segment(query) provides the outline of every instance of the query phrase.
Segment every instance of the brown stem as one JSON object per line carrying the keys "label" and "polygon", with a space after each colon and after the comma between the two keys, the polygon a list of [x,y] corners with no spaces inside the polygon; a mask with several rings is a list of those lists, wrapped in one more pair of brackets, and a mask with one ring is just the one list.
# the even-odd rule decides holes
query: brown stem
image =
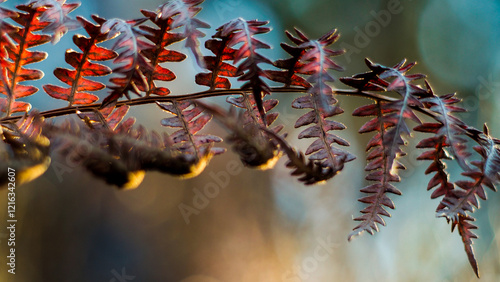
{"label": "brown stem", "polygon": [[[251,93],[251,89],[229,89],[225,90],[212,90],[180,95],[158,96],[150,96],[127,100],[117,102],[116,106],[127,105],[132,106],[150,104],[158,102],[165,102],[180,101],[188,99],[192,100],[212,97],[234,95],[240,95],[244,93]],[[78,111],[83,112],[91,112],[101,107],[101,103],[95,103],[90,105],[65,107],[41,112],[40,115],[46,118],[50,118],[72,114],[74,114]],[[354,90],[342,89],[338,89],[333,92],[339,95],[355,96],[367,98],[375,100],[390,102],[398,100],[384,95],[369,92]],[[271,88],[271,92],[276,93],[282,93],[286,92],[297,93],[306,93],[307,89],[296,87],[281,87],[277,88]],[[11,116],[0,119],[0,123],[9,122],[15,122],[23,116]],[[435,117],[436,114],[428,110],[413,106],[412,108],[428,116]]]}

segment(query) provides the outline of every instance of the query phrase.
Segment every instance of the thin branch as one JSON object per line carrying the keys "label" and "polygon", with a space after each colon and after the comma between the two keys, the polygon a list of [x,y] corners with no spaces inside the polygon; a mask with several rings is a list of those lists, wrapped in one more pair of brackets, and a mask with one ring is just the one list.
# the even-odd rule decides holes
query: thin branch
{"label": "thin branch", "polygon": [[[212,97],[234,95],[239,95],[245,93],[251,93],[251,89],[226,89],[222,90],[210,90],[188,94],[167,96],[150,96],[116,102],[117,107],[124,105],[134,106],[139,105],[152,104],[158,102],[167,102],[187,100],[187,99],[192,100]],[[96,103],[90,105],[65,107],[41,112],[40,115],[46,118],[50,118],[72,114],[76,114],[77,111],[84,112],[91,112],[101,107],[101,103]],[[333,93],[340,95],[364,97],[370,99],[388,102],[392,102],[398,99],[370,92],[346,89],[336,89]],[[271,88],[271,92],[276,93],[283,93],[287,92],[292,93],[305,93],[307,89],[296,87],[280,87],[276,88]],[[11,116],[0,119],[0,123],[10,122],[14,122],[20,119],[23,116]],[[432,117],[436,115],[436,114],[426,109],[423,109],[415,106],[414,109],[424,114]]]}

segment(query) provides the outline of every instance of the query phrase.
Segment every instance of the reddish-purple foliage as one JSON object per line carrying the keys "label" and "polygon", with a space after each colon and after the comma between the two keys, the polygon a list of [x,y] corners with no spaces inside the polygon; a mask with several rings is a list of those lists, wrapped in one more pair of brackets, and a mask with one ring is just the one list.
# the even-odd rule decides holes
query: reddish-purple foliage
{"label": "reddish-purple foliage", "polygon": [[[433,136],[422,140],[417,144],[417,148],[427,148],[432,149],[421,154],[417,159],[420,160],[428,160],[433,161],[425,173],[428,174],[433,172],[437,172],[430,181],[426,189],[429,190],[439,185],[439,186],[431,195],[432,199],[442,196],[448,196],[454,189],[454,184],[449,181],[448,173],[445,171],[446,165],[443,160],[455,158],[464,170],[470,169],[465,160],[470,154],[466,150],[466,140],[459,135],[466,136],[466,125],[459,119],[452,114],[466,110],[455,105],[461,101],[452,94],[443,95],[439,97],[435,95],[430,87],[427,83],[427,87],[431,96],[421,100],[426,108],[436,113],[434,117],[438,123],[424,123],[414,128],[415,131],[424,132],[433,134]],[[443,208],[444,204],[440,203],[437,208],[438,211]]]}
{"label": "reddish-purple foliage", "polygon": [[65,58],[67,63],[74,67],[74,70],[62,68],[55,68],[54,75],[60,80],[70,86],[66,88],[49,84],[43,86],[44,90],[53,98],[65,100],[69,102],[69,106],[76,105],[84,105],[91,104],[99,99],[98,97],[87,92],[92,91],[97,91],[105,88],[105,84],[85,78],[89,76],[103,76],[108,75],[112,72],[109,67],[89,61],[103,61],[110,60],[116,57],[118,53],[103,47],[95,45],[108,39],[108,33],[101,33],[101,26],[106,20],[93,15],[93,19],[98,25],[93,24],[82,17],[77,17],[78,21],[82,24],[89,36],[89,37],[78,35],[73,36],[73,41],[81,51],[81,53],[73,50],[67,50]]}
{"label": "reddish-purple foliage", "polygon": [[367,180],[377,182],[363,188],[361,192],[371,195],[363,197],[359,201],[369,205],[362,211],[363,215],[354,219],[362,222],[352,230],[349,236],[349,240],[353,237],[365,231],[371,234],[378,230],[377,224],[386,225],[382,216],[391,216],[383,206],[394,209],[394,204],[385,193],[402,194],[391,182],[400,182],[397,170],[405,168],[397,159],[407,154],[400,148],[407,143],[402,137],[411,135],[405,120],[409,119],[420,124],[420,119],[416,116],[412,107],[424,107],[418,98],[430,95],[426,91],[411,82],[424,76],[418,74],[408,75],[407,72],[413,67],[414,63],[405,66],[403,61],[393,67],[385,67],[366,60],[367,65],[371,71],[367,73],[342,80],[346,84],[356,87],[360,91],[366,91],[365,88],[379,90],[394,91],[402,97],[391,102],[377,101],[372,104],[360,107],[353,112],[353,116],[376,116],[360,128],[359,133],[376,132],[366,147],[368,163],[364,169],[370,173],[366,176]]}
{"label": "reddish-purple foliage", "polygon": [[[344,70],[334,62],[330,57],[342,54],[344,50],[336,51],[326,48],[337,40],[339,36],[334,29],[317,40],[310,40],[303,33],[296,29],[298,39],[287,32],[288,37],[303,50],[294,66],[296,72],[305,75],[310,75],[307,81],[311,84],[307,90],[308,94],[295,99],[292,103],[292,107],[298,109],[310,109],[312,110],[302,116],[295,122],[295,128],[315,124],[300,132],[298,138],[317,138],[307,149],[305,154],[310,156],[308,160],[318,162],[322,167],[329,168],[336,172],[343,169],[345,163],[354,160],[355,156],[344,150],[334,146],[334,143],[343,146],[349,146],[348,142],[342,138],[328,132],[334,130],[341,130],[346,128],[341,122],[326,119],[344,112],[337,104],[337,99],[334,97],[333,90],[326,82],[333,82],[334,78],[327,71],[332,69],[339,71]],[[292,79],[295,74],[290,76],[290,80],[294,80],[298,81],[300,79]]]}
{"label": "reddish-purple foliage", "polygon": [[[325,182],[340,172],[346,163],[356,158],[344,149],[350,143],[332,132],[345,129],[345,125],[332,119],[343,112],[337,100],[339,95],[351,95],[370,99],[373,103],[356,108],[352,115],[373,117],[359,129],[360,133],[375,132],[366,147],[367,154],[366,179],[373,182],[360,190],[367,195],[359,200],[367,205],[355,220],[360,222],[349,235],[349,239],[363,232],[374,233],[380,224],[385,225],[384,216],[391,216],[386,209],[395,207],[388,194],[402,194],[394,183],[402,181],[398,171],[404,168],[399,159],[407,154],[403,150],[412,132],[407,123],[416,123],[414,131],[428,133],[426,137],[418,142],[417,148],[424,150],[417,159],[431,161],[425,174],[433,174],[427,186],[432,198],[442,197],[436,209],[437,216],[444,217],[461,236],[468,259],[475,273],[480,276],[472,242],[476,237],[473,213],[480,207],[479,199],[486,200],[486,186],[494,191],[500,179],[500,141],[490,135],[486,126],[480,131],[466,124],[456,115],[464,111],[456,94],[436,95],[422,74],[408,74],[414,63],[405,65],[405,60],[391,68],[365,60],[370,71],[339,80],[353,89],[334,89],[332,72],[344,70],[331,58],[343,54],[344,50],[329,49],[339,36],[334,29],[314,41],[295,28],[295,35],[285,32],[293,45],[282,43],[282,47],[290,56],[285,59],[271,60],[260,53],[271,47],[256,37],[270,31],[266,21],[235,19],[219,27],[204,45],[213,55],[201,56],[199,39],[205,35],[198,29],[210,26],[195,17],[201,9],[202,0],[169,0],[155,11],[141,10],[143,17],[135,20],[103,19],[93,15],[94,24],[81,17],[74,19],[68,16],[79,4],[66,4],[64,0],[34,0],[25,5],[18,5],[14,12],[0,7],[0,113],[0,154],[2,170],[12,167],[25,176],[18,183],[26,182],[38,177],[48,168],[55,153],[77,162],[95,176],[121,188],[133,188],[141,184],[145,171],[154,170],[186,178],[200,174],[212,157],[226,150],[214,146],[223,139],[210,133],[207,126],[212,116],[231,133],[226,139],[247,167],[266,169],[273,167],[281,156],[287,157],[286,165],[298,179],[307,185]],[[42,78],[44,73],[26,66],[46,59],[47,54],[32,48],[50,42],[57,43],[63,35],[82,25],[89,36],[77,34],[72,39],[80,51],[67,50],[65,58],[71,69],[55,68],[54,75],[67,86],[43,85],[48,98],[67,100],[69,106],[40,113],[21,99],[39,91],[29,82]],[[196,75],[192,82],[209,87],[208,91],[173,96],[165,83],[177,78],[170,69],[173,64],[184,60],[187,56],[170,46],[182,41],[205,71]],[[292,108],[309,110],[295,121],[295,128],[304,127],[297,137],[315,139],[303,153],[288,141],[285,125],[273,125],[278,118],[278,99],[264,99],[274,92],[302,93],[292,103]],[[154,103],[172,115],[160,121],[165,127],[174,128],[170,134],[151,131],[136,123],[135,117],[127,117],[130,107]],[[228,111],[200,99],[224,95],[231,106]],[[451,181],[447,171],[447,164],[456,161],[464,179]],[[108,86],[88,77],[112,74]],[[117,37],[109,49],[96,44]],[[50,120],[65,115],[77,115],[75,120]],[[101,90],[109,92],[101,104],[97,102]],[[230,78],[237,78],[243,85],[235,87],[231,85]],[[111,69],[97,62],[113,59]],[[271,89],[267,80],[283,86]],[[0,185],[9,182],[5,176],[0,176]],[[268,64],[271,69],[263,69],[261,64]],[[130,97],[130,91],[140,97]]]}
{"label": "reddish-purple foliage", "polygon": [[472,230],[477,229],[477,226],[470,223],[476,220],[469,216],[459,216],[458,218],[452,221],[452,232],[457,225],[459,234],[462,238],[462,239],[467,256],[470,263],[476,276],[479,277],[479,271],[476,259],[475,258],[473,247],[473,243],[472,239],[477,239],[478,237],[474,234]]}
{"label": "reddish-purple foliage", "polygon": [[471,164],[477,168],[465,171],[461,174],[472,180],[460,180],[455,183],[461,189],[454,189],[444,197],[441,203],[444,207],[437,211],[437,215],[445,217],[450,220],[455,221],[459,215],[466,216],[468,212],[473,213],[475,208],[479,208],[478,198],[486,200],[485,186],[496,192],[495,185],[500,182],[499,168],[500,164],[500,147],[499,149],[500,140],[492,137],[488,134],[487,126],[485,126],[484,134],[479,139],[480,145],[474,146],[474,150],[481,156],[482,160],[478,161],[472,161]]}
{"label": "reddish-purple foliage", "polygon": [[[288,38],[298,46],[292,46],[285,43],[280,44],[285,51],[293,57],[290,58],[276,61],[272,64],[278,68],[285,69],[281,71],[270,70],[266,71],[269,79],[284,84],[284,87],[297,86],[308,88],[311,86],[305,79],[298,74],[310,75],[314,72],[311,71],[303,72],[304,63],[300,61],[308,48],[302,45],[310,40],[301,32],[297,29],[294,30],[300,37],[296,37],[287,31],[285,32]],[[339,55],[344,52],[339,50]]]}
{"label": "reddish-purple foliage", "polygon": [[136,27],[147,19],[131,20],[127,21],[120,19],[111,19],[102,24],[101,33],[109,33],[108,37],[113,37],[118,36],[112,48],[120,53],[112,62],[120,66],[113,69],[112,72],[119,75],[111,78],[110,82],[115,85],[107,87],[111,90],[109,95],[103,100],[102,107],[112,104],[125,95],[130,100],[129,91],[139,96],[141,91],[149,91],[148,85],[143,70],[152,68],[144,56],[141,51],[153,48],[151,44],[145,42],[140,37],[150,34]]}
{"label": "reddish-purple foliage", "polygon": [[[51,33],[55,42],[69,29],[75,29],[73,21],[66,15],[80,5],[78,4],[64,4],[65,1],[60,1],[61,3],[53,1],[33,1],[26,5],[19,5],[15,7],[20,11],[15,12],[4,9],[1,10],[2,15],[11,19],[21,27],[12,25],[2,20],[0,23],[2,30],[1,34],[0,53],[2,58],[0,62],[2,69],[2,78],[0,81],[0,93],[7,97],[0,97],[0,112],[4,112],[7,117],[16,112],[27,112],[32,108],[29,103],[15,100],[32,95],[38,91],[37,87],[21,84],[19,82],[42,79],[44,73],[38,70],[25,68],[26,65],[42,61],[48,56],[45,52],[27,50],[33,47],[44,44],[51,41]],[[44,33],[36,33],[41,30]]]}
{"label": "reddish-purple foliage", "polygon": [[201,4],[204,0],[168,0],[167,2],[159,7],[158,18],[166,20],[170,18],[173,20],[171,24],[172,29],[184,27],[184,31],[182,34],[186,39],[185,46],[190,49],[199,65],[204,67],[203,57],[199,49],[199,43],[198,38],[205,36],[203,32],[199,31],[198,28],[210,28],[210,25],[196,18],[194,18],[201,8],[196,6]]}
{"label": "reddish-purple foliage", "polygon": [[210,72],[208,73],[200,73],[196,75],[195,80],[197,84],[210,87],[210,90],[219,89],[231,89],[231,84],[227,77],[234,77],[238,76],[238,71],[236,67],[223,61],[234,61],[236,50],[227,46],[233,36],[232,34],[223,38],[215,38],[205,41],[205,47],[212,52],[216,56],[205,56],[204,59],[206,67]]}
{"label": "reddish-purple foliage", "polygon": [[251,89],[255,103],[261,118],[265,118],[265,112],[263,104],[263,96],[271,93],[269,86],[260,77],[267,77],[266,72],[258,66],[262,63],[273,64],[270,60],[257,52],[258,49],[269,49],[270,46],[254,37],[256,35],[266,33],[272,30],[268,27],[263,27],[269,22],[255,20],[247,21],[242,18],[238,18],[221,26],[216,30],[218,31],[214,37],[222,39],[227,38],[227,47],[235,47],[235,45],[241,44],[234,54],[234,65],[241,61],[238,67],[236,73],[242,76],[238,77],[238,81],[248,81],[241,86],[242,89]]}
{"label": "reddish-purple foliage", "polygon": [[147,67],[142,70],[146,78],[148,90],[140,89],[146,93],[146,97],[152,94],[162,96],[170,94],[170,90],[165,87],[160,87],[155,85],[155,81],[173,81],[176,77],[174,73],[168,69],[160,65],[161,63],[170,62],[178,62],[183,61],[187,56],[177,51],[165,49],[168,46],[184,39],[184,35],[179,33],[174,33],[170,32],[173,28],[173,24],[175,21],[171,18],[158,17],[158,14],[147,10],[141,10],[142,14],[155,24],[158,28],[143,25],[139,27],[148,33],[145,37],[155,44],[146,49],[140,51],[148,59],[151,67]]}

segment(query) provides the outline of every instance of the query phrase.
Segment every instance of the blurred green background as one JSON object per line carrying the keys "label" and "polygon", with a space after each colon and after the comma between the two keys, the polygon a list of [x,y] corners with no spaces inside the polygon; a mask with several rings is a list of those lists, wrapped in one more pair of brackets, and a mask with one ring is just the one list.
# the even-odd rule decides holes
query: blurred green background
{"label": "blurred green background", "polygon": [[[397,208],[375,236],[366,235],[347,243],[347,234],[356,225],[352,220],[364,206],[355,200],[361,196],[359,189],[364,187],[364,147],[370,136],[359,135],[356,130],[367,120],[349,117],[351,111],[369,100],[350,97],[338,97],[346,113],[339,119],[349,127],[339,134],[351,142],[351,151],[359,157],[348,164],[343,172],[323,186],[304,187],[286,170],[282,159],[273,171],[258,171],[244,168],[231,151],[214,159],[199,177],[182,181],[167,175],[148,173],[142,185],[133,191],[119,191],[78,168],[61,171],[56,164],[64,164],[65,159],[56,159],[44,176],[16,190],[18,224],[16,229],[17,267],[15,277],[6,272],[6,256],[0,256],[0,281],[172,281],[195,282],[272,281],[475,281],[460,238],[442,218],[436,218],[434,212],[439,200],[430,200],[430,192],[426,191],[429,176],[423,176],[428,163],[414,161],[420,152],[413,149],[416,141],[410,140],[405,163],[409,169],[401,173],[404,182],[397,184],[404,196],[392,196]],[[210,37],[218,26],[236,17],[271,21],[272,32],[261,37],[275,49],[261,52],[274,60],[287,57],[278,44],[287,41],[283,31],[297,27],[311,37],[317,37],[337,27],[342,37],[335,45],[348,51],[336,60],[347,70],[334,76],[339,77],[366,71],[365,57],[382,64],[393,65],[405,58],[419,63],[412,71],[425,73],[437,94],[457,92],[470,112],[461,116],[470,124],[478,128],[486,121],[493,136],[499,137],[500,69],[500,1],[429,0],[425,1],[332,1],[278,0],[259,1],[237,0],[205,0],[199,18],[211,24],[205,39]],[[498,205],[499,195],[489,192],[489,199],[476,214],[479,231],[475,246],[483,281],[500,281],[499,243],[500,222]],[[88,18],[95,13],[103,17],[130,19],[140,17],[140,9],[154,10],[163,1],[85,0],[74,13]],[[47,45],[40,48],[49,52],[49,58],[35,66],[46,72],[41,84],[60,84],[51,72],[57,66],[67,67],[63,51],[73,47],[70,33],[54,46]],[[179,65],[168,65],[179,77],[166,85],[175,95],[205,90],[194,83],[194,76],[198,70],[190,58]],[[229,175],[227,184],[186,222],[179,208],[180,203],[192,206],[197,192],[216,182],[214,175]],[[280,101],[280,122],[285,125],[293,144],[304,149],[308,143],[294,140],[298,133],[293,127],[295,120],[305,112],[289,107],[296,94],[274,94]],[[129,114],[137,116],[138,122],[160,131],[159,120],[165,115],[154,107],[143,106],[134,108]],[[29,101],[42,110],[66,105],[39,92]],[[6,219],[6,190],[0,192],[0,218]],[[2,255],[7,253],[7,232],[0,229],[0,248]],[[227,134],[215,124],[209,130],[223,137]],[[27,2],[9,0],[1,6],[8,7]],[[451,165],[452,179],[459,179],[459,171]],[[214,99],[214,103],[224,104],[223,99]],[[415,140],[425,136],[417,134]]]}

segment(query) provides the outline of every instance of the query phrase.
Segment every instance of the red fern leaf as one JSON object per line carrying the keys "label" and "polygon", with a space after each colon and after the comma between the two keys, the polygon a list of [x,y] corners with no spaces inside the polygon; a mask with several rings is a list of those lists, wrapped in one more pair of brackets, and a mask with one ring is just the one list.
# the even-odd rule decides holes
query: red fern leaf
{"label": "red fern leaf", "polygon": [[[376,118],[368,122],[360,129],[360,133],[376,131],[378,132],[368,143],[366,150],[370,152],[367,157],[368,163],[365,170],[370,172],[365,179],[378,182],[362,188],[361,192],[371,195],[358,200],[369,205],[360,212],[364,214],[354,219],[361,222],[349,235],[348,239],[350,240],[355,236],[365,231],[373,235],[374,232],[378,232],[378,228],[377,224],[385,225],[385,221],[381,216],[391,216],[384,207],[395,208],[394,203],[385,193],[392,193],[401,196],[401,192],[393,185],[389,182],[400,182],[399,176],[395,173],[396,169],[404,169],[404,166],[396,160],[397,156],[405,154],[401,149],[393,150],[396,155],[390,156],[386,153],[392,151],[387,148],[388,144],[387,140],[394,138],[394,133],[388,133],[387,129],[395,125],[395,117],[397,109],[392,109],[378,100],[376,103],[356,109],[352,114],[356,116],[366,116],[375,115]],[[383,115],[389,113],[388,117]]]}
{"label": "red fern leaf", "polygon": [[269,22],[255,20],[251,21],[247,21],[241,18],[239,18],[229,22],[218,28],[218,33],[213,36],[222,39],[231,36],[227,45],[229,48],[241,43],[234,56],[234,64],[242,61],[237,68],[237,74],[244,74],[237,79],[240,81],[248,81],[242,85],[241,89],[252,89],[252,95],[260,115],[265,120],[265,111],[263,105],[263,95],[271,93],[269,86],[260,77],[267,77],[266,72],[261,69],[258,64],[263,63],[272,64],[271,61],[257,52],[258,49],[269,49],[270,46],[261,41],[254,38],[255,35],[269,32],[270,28],[262,26]]}
{"label": "red fern leaf", "polygon": [[[302,74],[311,75],[313,71],[306,72],[302,72],[304,65],[301,61],[302,56],[303,56],[308,48],[306,47],[295,47],[281,42],[281,47],[293,57],[285,60],[278,60],[273,63],[274,66],[285,70],[279,71],[270,70],[266,71],[269,79],[278,82],[283,83],[284,87],[295,86],[300,86],[306,88],[308,88],[312,85],[303,78],[296,74]],[[297,38],[287,31],[285,32],[288,38],[299,46],[309,41],[309,40],[302,32],[295,28],[295,32],[300,36]],[[340,55],[343,51],[338,51]]]}
{"label": "red fern leaf", "polygon": [[90,76],[104,76],[111,73],[111,69],[103,65],[90,62],[91,61],[104,61],[112,59],[117,56],[116,52],[96,45],[108,39],[106,34],[101,33],[101,26],[106,20],[93,15],[92,17],[97,24],[96,26],[81,16],[77,18],[86,30],[89,36],[88,38],[81,35],[75,35],[72,40],[80,49],[81,53],[71,50],[66,50],[66,62],[72,66],[74,70],[60,68],[56,68],[54,73],[57,78],[71,87],[66,88],[53,85],[43,85],[45,92],[55,98],[65,100],[69,102],[69,106],[90,104],[98,100],[98,97],[87,92],[89,91],[97,91],[106,88],[104,84],[84,78]]}
{"label": "red fern leaf", "polygon": [[[454,94],[449,94],[438,97],[433,95],[421,100],[427,108],[438,114],[433,117],[440,123],[426,123],[416,127],[415,131],[433,133],[434,136],[420,141],[416,148],[432,148],[434,149],[423,153],[417,159],[433,160],[426,173],[436,172],[428,185],[428,190],[440,185],[432,194],[430,198],[436,198],[445,195],[436,210],[437,215],[445,217],[447,221],[452,223],[452,230],[458,226],[459,235],[461,236],[468,259],[475,273],[479,277],[478,267],[471,241],[478,237],[471,231],[478,228],[469,222],[476,220],[466,212],[473,213],[475,208],[479,208],[478,197],[486,201],[486,194],[483,187],[485,185],[495,190],[494,185],[500,181],[500,157],[498,145],[499,141],[489,137],[486,126],[484,133],[485,137],[478,136],[479,131],[470,129],[461,121],[451,114],[455,112],[462,112],[466,110],[455,105],[460,101]],[[445,170],[446,166],[442,159],[451,159],[447,151],[451,151],[457,161],[465,171],[463,175],[471,178],[474,181],[457,181],[456,186],[448,180],[448,175]],[[467,135],[477,141],[481,145],[474,148],[480,155],[485,160],[481,162],[475,161],[471,163],[479,169],[471,170],[464,159],[470,155],[467,151],[466,140],[459,135]],[[428,90],[432,95],[432,90],[427,83]]]}
{"label": "red fern leaf", "polygon": [[338,122],[326,119],[328,118],[343,113],[342,109],[336,105],[337,101],[334,97],[332,88],[325,82],[331,82],[335,80],[328,72],[329,69],[343,70],[329,58],[344,53],[341,51],[333,51],[326,48],[336,41],[338,37],[335,29],[329,32],[317,40],[310,40],[303,34],[296,29],[299,38],[288,36],[304,50],[300,58],[301,68],[297,70],[298,73],[311,75],[307,81],[313,85],[308,90],[308,95],[297,98],[292,102],[292,107],[298,109],[313,109],[300,117],[295,124],[295,128],[304,126],[314,124],[301,132],[298,138],[318,138],[307,149],[305,154],[309,156],[309,160],[319,162],[324,168],[330,168],[336,172],[342,170],[344,163],[354,160],[355,156],[346,151],[333,146],[334,142],[342,146],[349,146],[348,142],[338,136],[327,132],[334,130],[340,130],[345,129],[344,125]]}
{"label": "red fern leaf", "polygon": [[496,192],[495,185],[500,182],[500,140],[494,138],[488,135],[487,127],[485,125],[484,136],[479,137],[479,145],[473,148],[482,157],[482,161],[475,161],[471,162],[477,169],[464,172],[461,174],[473,180],[471,181],[457,181],[456,184],[460,189],[455,189],[441,201],[444,206],[441,210],[437,211],[437,215],[444,217],[452,221],[456,221],[459,215],[467,217],[468,212],[473,213],[475,208],[479,208],[479,203],[478,198],[486,201],[486,193],[483,186],[485,186]]}
{"label": "red fern leaf", "polygon": [[[421,140],[417,145],[417,148],[431,148],[432,150],[423,153],[416,159],[421,160],[431,160],[432,162],[425,173],[428,174],[433,172],[437,172],[430,181],[427,188],[429,190],[439,185],[439,187],[431,194],[432,199],[445,195],[445,198],[451,196],[455,187],[454,183],[448,181],[448,173],[445,171],[446,165],[443,160],[454,157],[464,170],[471,170],[466,162],[466,158],[471,154],[466,151],[466,140],[459,135],[466,135],[466,126],[462,121],[452,115],[453,113],[466,111],[462,108],[454,105],[461,101],[453,94],[449,94],[438,97],[434,95],[430,85],[426,82],[428,91],[433,96],[421,99],[425,107],[438,114],[434,116],[438,123],[425,123],[413,128],[416,131],[431,133],[435,136]],[[440,210],[444,208],[445,204],[441,201],[436,210]],[[447,150],[451,152],[450,156]]]}
{"label": "red fern leaf", "polygon": [[361,192],[371,195],[358,200],[369,205],[362,211],[363,215],[354,219],[362,222],[352,230],[349,236],[349,240],[365,231],[371,234],[378,230],[377,224],[386,225],[381,216],[390,216],[383,206],[395,209],[394,204],[385,193],[402,194],[399,190],[389,182],[400,182],[397,170],[405,168],[397,159],[405,154],[401,148],[407,142],[403,139],[403,135],[410,136],[410,131],[404,119],[409,119],[419,124],[421,123],[410,107],[415,106],[424,107],[418,98],[431,95],[426,91],[411,82],[424,76],[419,74],[407,75],[406,73],[412,68],[414,64],[404,66],[405,60],[391,68],[365,61],[372,72],[354,76],[350,79],[342,79],[344,83],[356,87],[359,91],[374,90],[381,90],[394,91],[403,98],[392,102],[385,102],[378,100],[373,104],[360,107],[353,112],[353,116],[377,116],[360,127],[359,133],[377,131],[376,135],[369,141],[366,150],[370,151],[367,157],[368,163],[365,170],[370,172],[365,179],[378,182],[362,189]]}
{"label": "red fern leaf", "polygon": [[185,54],[175,51],[166,49],[167,46],[184,39],[184,35],[179,33],[171,33],[172,27],[174,20],[171,18],[161,18],[157,16],[157,14],[151,11],[141,10],[142,14],[153,22],[158,28],[143,25],[139,28],[148,33],[145,37],[149,39],[154,45],[149,49],[145,49],[140,52],[149,60],[151,67],[142,70],[146,78],[149,91],[141,90],[146,92],[146,96],[153,94],[162,96],[170,94],[170,89],[163,87],[157,87],[154,81],[170,81],[175,79],[176,77],[174,73],[168,69],[160,66],[160,63],[171,62],[180,62],[186,58]]}
{"label": "red fern leaf", "polygon": [[[431,193],[431,198],[434,199],[443,196],[448,196],[455,188],[454,183],[450,182],[446,170],[446,165],[443,160],[446,159],[451,159],[445,148],[449,148],[450,144],[446,142],[445,136],[438,134],[439,129],[443,127],[443,125],[439,123],[425,123],[414,128],[415,131],[418,131],[437,134],[435,136],[421,140],[416,147],[419,148],[427,148],[432,149],[421,154],[416,160],[430,160],[432,162],[425,172],[425,174],[429,174],[435,171],[435,174],[429,182],[427,187],[427,191],[439,185],[439,187]],[[441,209],[445,206],[441,203],[437,206],[437,210]]]}
{"label": "red fern leaf", "polygon": [[201,73],[197,74],[195,79],[197,84],[208,86],[212,90],[221,88],[224,89],[231,89],[231,84],[227,78],[228,77],[235,77],[239,75],[236,67],[223,61],[235,61],[235,54],[236,50],[227,46],[231,39],[234,35],[232,34],[227,37],[210,39],[205,42],[205,47],[211,51],[216,56],[205,56],[204,59],[207,69],[211,71],[210,73]]}
{"label": "red fern leaf", "polygon": [[458,219],[452,222],[452,232],[457,225],[459,234],[462,238],[464,246],[469,262],[475,273],[478,278],[480,277],[479,272],[478,265],[474,254],[473,243],[472,239],[478,239],[477,235],[474,234],[472,230],[477,229],[477,226],[470,223],[476,220],[472,217],[464,216],[459,216]]}
{"label": "red fern leaf", "polygon": [[[6,98],[0,98],[0,111],[5,112],[7,117],[16,112],[27,112],[32,106],[28,103],[16,100],[16,99],[32,95],[39,90],[34,86],[21,85],[20,82],[32,80],[37,80],[43,77],[43,72],[37,70],[27,69],[23,66],[33,63],[39,62],[45,59],[47,55],[45,52],[29,51],[28,49],[32,47],[44,44],[50,41],[50,36],[43,34],[34,34],[33,32],[40,31],[49,25],[49,22],[41,21],[40,18],[46,9],[45,7],[35,8],[31,5],[19,5],[15,7],[22,12],[15,13],[9,13],[9,15],[20,27],[11,26],[10,24],[3,22],[3,28],[7,28],[11,31],[8,36],[16,43],[7,45],[2,47],[6,48],[8,55],[8,60],[2,60],[2,69],[9,70],[1,82],[0,93],[7,96]],[[2,45],[10,40],[6,41],[2,40]],[[8,10],[3,9],[4,13]],[[5,38],[5,32],[2,37]]]}
{"label": "red fern leaf", "polygon": [[157,17],[165,20],[170,18],[173,20],[171,25],[172,29],[184,27],[184,31],[183,35],[186,39],[186,43],[185,46],[190,49],[193,54],[196,61],[200,66],[204,67],[203,57],[199,49],[199,43],[198,38],[205,36],[203,32],[199,31],[198,28],[210,28],[210,25],[198,19],[194,18],[200,11],[202,7],[197,7],[205,0],[169,0],[164,4],[160,5],[158,9],[159,11]]}
{"label": "red fern leaf", "polygon": [[[33,1],[27,5],[19,5],[15,7],[21,12],[15,13],[8,10],[2,9],[2,14],[10,18],[17,23],[20,27],[10,25],[2,21],[2,43],[0,43],[0,53],[3,53],[1,63],[2,69],[8,69],[7,75],[2,74],[3,78],[0,82],[0,93],[6,95],[6,98],[0,98],[0,111],[5,112],[7,117],[16,112],[26,112],[32,107],[29,103],[18,101],[16,99],[32,95],[39,90],[36,87],[20,84],[20,82],[39,79],[43,76],[43,72],[26,68],[23,66],[33,63],[39,62],[45,59],[47,55],[45,52],[29,51],[29,48],[49,42],[52,34],[52,41],[56,42],[70,29],[74,29],[78,27],[74,20],[68,17],[68,14],[79,6],[79,4],[64,4],[66,1],[45,0],[41,1]],[[45,32],[47,34],[38,34],[37,31]],[[5,50],[7,51],[8,59],[5,56]]]}
{"label": "red fern leaf", "polygon": [[[463,170],[469,170],[466,160],[471,154],[466,151],[467,147],[466,144],[467,140],[463,138],[467,133],[465,123],[453,115],[453,113],[464,112],[467,110],[454,105],[462,100],[456,98],[454,92],[453,94],[449,94],[438,97],[434,95],[420,100],[425,106],[425,107],[438,114],[433,117],[442,125],[436,133],[445,137],[447,142],[450,146],[449,147],[450,152],[456,160]],[[430,92],[432,95],[432,90],[427,83]]]}
{"label": "red fern leaf", "polygon": [[120,54],[112,61],[120,66],[114,69],[112,73],[120,75],[109,80],[115,86],[110,86],[111,92],[103,101],[102,106],[103,107],[115,102],[124,95],[129,99],[128,91],[140,96],[141,90],[148,91],[148,84],[142,70],[152,68],[140,51],[154,48],[151,44],[147,43],[139,38],[150,34],[136,27],[147,19],[142,19],[126,21],[119,19],[112,19],[105,22],[100,29],[102,33],[109,33],[108,37],[113,37],[119,35],[112,48]]}
{"label": "red fern leaf", "polygon": [[18,31],[18,29],[4,21],[4,19],[15,18],[19,16],[16,12],[2,8],[0,8],[0,66],[5,67],[3,61],[8,59],[7,46],[11,49],[15,49],[15,42],[8,35]]}

